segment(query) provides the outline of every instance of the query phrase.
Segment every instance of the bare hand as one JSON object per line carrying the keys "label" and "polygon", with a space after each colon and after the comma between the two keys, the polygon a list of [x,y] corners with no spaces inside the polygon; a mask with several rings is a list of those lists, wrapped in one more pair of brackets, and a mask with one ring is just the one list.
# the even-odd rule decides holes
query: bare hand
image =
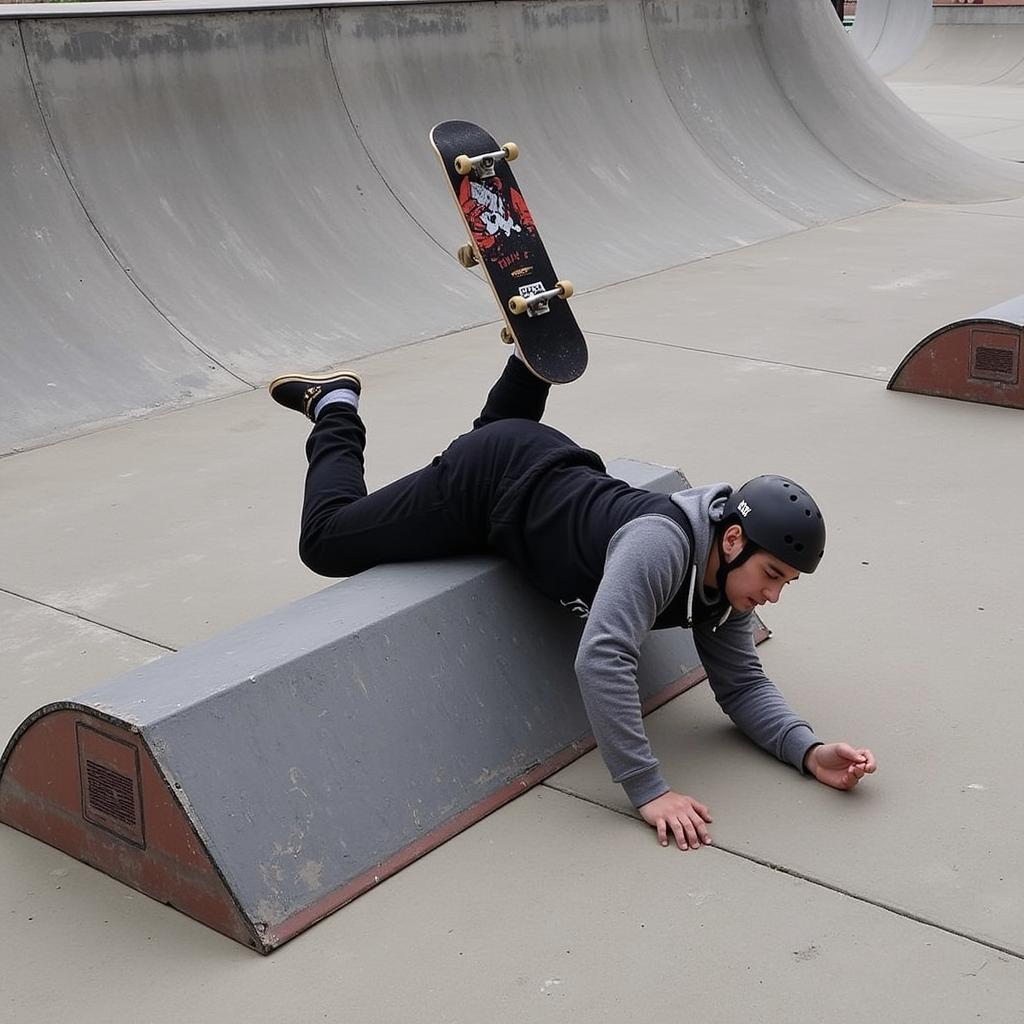
{"label": "bare hand", "polygon": [[705,824],[712,821],[708,808],[688,796],[669,791],[641,806],[639,812],[643,819],[657,830],[658,840],[663,847],[669,845],[668,833],[671,829],[680,850],[699,849],[702,844],[710,844],[711,840]]}
{"label": "bare hand", "polygon": [[864,776],[875,772],[877,766],[873,754],[866,748],[854,748],[845,742],[820,745],[811,749],[805,757],[805,768],[819,781],[836,789],[849,790],[855,787]]}

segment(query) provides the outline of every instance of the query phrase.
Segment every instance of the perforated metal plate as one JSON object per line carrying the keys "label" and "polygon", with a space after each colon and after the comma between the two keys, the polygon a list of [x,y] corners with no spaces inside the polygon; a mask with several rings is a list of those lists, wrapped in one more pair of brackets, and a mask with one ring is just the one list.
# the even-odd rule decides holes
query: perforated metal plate
{"label": "perforated metal plate", "polygon": [[145,833],[140,780],[139,756],[137,748],[131,744],[79,722],[76,729],[82,800],[82,814],[87,821],[141,848],[145,849]]}
{"label": "perforated metal plate", "polygon": [[975,380],[988,381],[997,381],[1004,384],[1017,385],[1019,378],[1019,364],[1020,336],[1016,333],[975,330],[971,332],[970,377]]}

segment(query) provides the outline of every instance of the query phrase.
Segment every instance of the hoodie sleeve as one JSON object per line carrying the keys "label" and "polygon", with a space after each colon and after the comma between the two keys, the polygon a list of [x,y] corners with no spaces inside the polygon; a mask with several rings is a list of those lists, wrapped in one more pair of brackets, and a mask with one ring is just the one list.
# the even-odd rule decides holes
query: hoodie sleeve
{"label": "hoodie sleeve", "polygon": [[717,702],[730,718],[752,741],[778,758],[803,772],[803,760],[809,748],[821,742],[808,724],[794,714],[775,685],[765,674],[753,641],[753,615],[749,613],[731,617],[716,630],[709,624],[701,624],[694,629],[695,644]]}
{"label": "hoodie sleeve", "polygon": [[668,791],[644,729],[636,676],[640,647],[657,618],[683,584],[690,561],[689,542],[681,526],[666,517],[655,515],[636,518],[618,530],[609,544],[602,578],[592,604],[574,664],[586,711],[601,754],[615,782],[620,783],[634,806],[638,807]]}

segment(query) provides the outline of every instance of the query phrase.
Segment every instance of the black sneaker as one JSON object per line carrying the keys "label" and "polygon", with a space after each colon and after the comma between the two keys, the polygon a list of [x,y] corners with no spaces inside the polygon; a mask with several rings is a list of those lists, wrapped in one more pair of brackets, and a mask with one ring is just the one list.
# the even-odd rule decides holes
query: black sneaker
{"label": "black sneaker", "polygon": [[351,370],[340,370],[330,374],[310,375],[292,374],[281,376],[271,381],[268,386],[271,397],[281,405],[302,413],[310,419],[314,421],[314,409],[319,400],[332,391],[340,389],[347,389],[359,394],[361,390],[361,382],[359,376]]}

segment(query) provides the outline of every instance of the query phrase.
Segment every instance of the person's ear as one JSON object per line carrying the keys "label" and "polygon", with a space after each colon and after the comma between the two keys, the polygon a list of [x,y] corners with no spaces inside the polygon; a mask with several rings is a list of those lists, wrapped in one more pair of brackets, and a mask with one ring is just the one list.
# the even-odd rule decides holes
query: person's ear
{"label": "person's ear", "polygon": [[742,529],[739,525],[734,523],[728,527],[723,535],[723,549],[729,561],[743,550],[744,544],[744,537]]}

